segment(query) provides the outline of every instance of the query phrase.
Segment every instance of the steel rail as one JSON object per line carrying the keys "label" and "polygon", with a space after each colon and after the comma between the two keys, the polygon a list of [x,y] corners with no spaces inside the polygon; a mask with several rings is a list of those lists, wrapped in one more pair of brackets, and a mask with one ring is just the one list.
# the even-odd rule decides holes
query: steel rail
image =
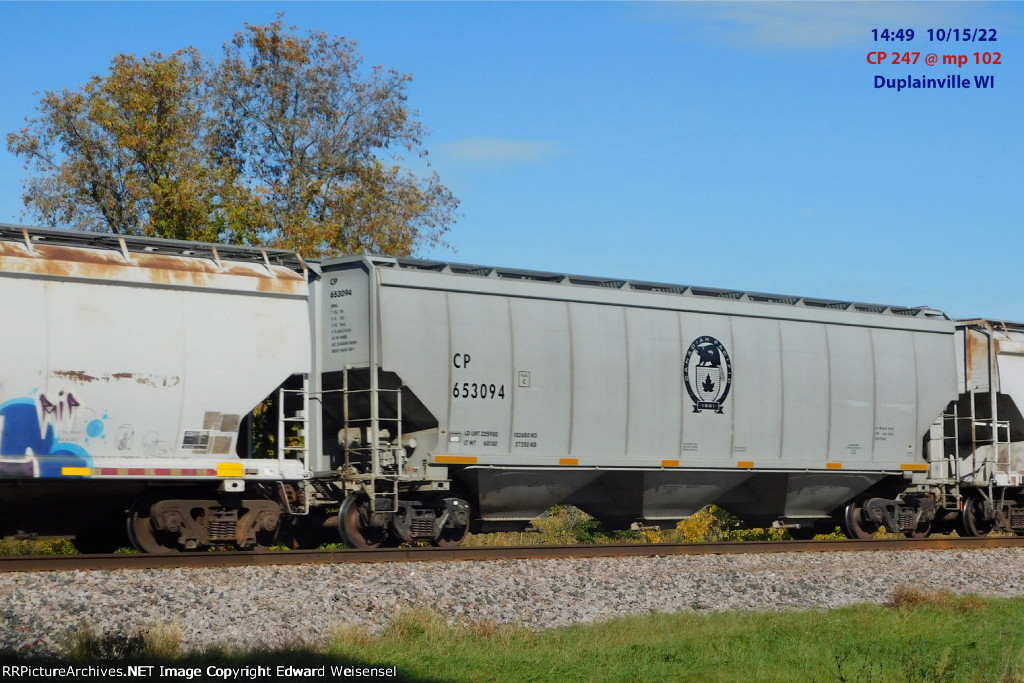
{"label": "steel rail", "polygon": [[1024,548],[1024,537],[997,537],[993,538],[950,538],[859,540],[765,541],[674,544],[647,544],[548,546],[530,546],[443,548],[428,547],[355,550],[312,550],[245,552],[213,552],[157,554],[48,555],[34,556],[0,556],[0,572],[24,572],[90,570],[122,570],[323,564],[459,561],[490,561],[518,559],[530,560],[617,557],[647,557],[681,555],[889,551],[920,550],[970,550],[1000,548]]}

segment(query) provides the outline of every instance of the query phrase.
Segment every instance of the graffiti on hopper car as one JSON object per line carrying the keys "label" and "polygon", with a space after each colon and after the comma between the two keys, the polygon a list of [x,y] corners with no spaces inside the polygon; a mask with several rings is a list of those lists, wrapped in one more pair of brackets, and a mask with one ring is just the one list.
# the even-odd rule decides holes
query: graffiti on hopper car
{"label": "graffiti on hopper car", "polygon": [[[81,405],[70,393],[59,392],[57,403],[40,393],[37,398],[23,397],[9,400],[0,405],[0,476],[23,476],[27,474],[43,477],[56,477],[62,475],[62,468],[91,466],[91,455],[82,445],[61,440],[57,432],[57,422],[72,420],[71,412]],[[89,420],[85,426],[86,442],[91,438],[103,438],[103,420]]]}

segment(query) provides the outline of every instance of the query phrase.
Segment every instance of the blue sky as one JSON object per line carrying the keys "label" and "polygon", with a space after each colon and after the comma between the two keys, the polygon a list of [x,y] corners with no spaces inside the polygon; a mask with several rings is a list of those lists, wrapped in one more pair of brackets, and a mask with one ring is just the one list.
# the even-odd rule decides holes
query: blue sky
{"label": "blue sky", "polygon": [[[933,306],[953,315],[1024,321],[1024,236],[1022,113],[1024,109],[1024,4],[979,2],[535,3],[0,3],[1,131],[17,130],[34,111],[39,91],[79,88],[91,75],[104,73],[114,53],[144,54],[192,45],[211,58],[244,23],[268,23],[283,9],[286,23],[354,38],[367,64],[382,64],[413,75],[409,102],[432,133],[426,141],[432,164],[463,204],[448,239],[456,250],[432,250],[421,256],[462,262],[892,304]],[[876,77],[996,76],[992,89],[893,90],[873,87]],[[20,222],[23,164],[4,148],[0,152],[0,222]],[[996,28],[996,43],[928,42],[927,29]],[[868,51],[920,51],[918,65],[869,65]],[[914,28],[910,43],[874,43],[870,29]],[[922,64],[928,52],[969,55],[972,63],[961,67]],[[973,52],[1000,52],[1002,65],[975,66]]]}

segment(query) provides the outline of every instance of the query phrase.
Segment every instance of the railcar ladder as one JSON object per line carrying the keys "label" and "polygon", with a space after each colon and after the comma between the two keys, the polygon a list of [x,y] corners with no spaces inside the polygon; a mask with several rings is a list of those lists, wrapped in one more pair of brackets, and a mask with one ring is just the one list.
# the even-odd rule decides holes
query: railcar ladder
{"label": "railcar ladder", "polygon": [[[931,448],[929,462],[931,466],[938,466],[937,470],[930,467],[930,477],[951,484],[957,484],[961,479],[961,458],[959,441],[960,437],[960,419],[956,402],[954,400],[951,412],[942,412],[933,425],[931,433]],[[947,430],[947,425],[951,425],[952,433]]]}
{"label": "railcar ladder", "polygon": [[1021,473],[1014,471],[1011,456],[1010,427],[1009,420],[991,420],[992,439],[991,444],[993,450],[992,473],[991,477],[997,486],[1016,486],[1021,484]]}
{"label": "railcar ladder", "polygon": [[[933,478],[952,485],[951,493],[958,504],[964,494],[961,486],[966,485],[972,489],[987,489],[988,498],[993,499],[996,488],[1021,485],[1023,476],[1012,468],[1009,420],[979,417],[976,412],[976,393],[974,388],[967,393],[970,407],[969,415],[960,415],[957,402],[953,403],[951,411],[943,413],[935,424],[939,436],[932,436],[933,452],[940,451],[938,457],[929,458],[932,465],[940,465],[939,471],[931,470]],[[988,430],[983,439],[979,435],[980,430]],[[989,454],[978,450],[983,447],[990,449]]]}
{"label": "railcar ladder", "polygon": [[[1010,431],[1009,420],[998,420],[998,414],[993,414],[989,419],[976,416],[975,390],[971,389],[970,393],[971,459],[972,473],[976,476],[981,475],[981,482],[991,485],[1004,486],[1010,484]],[[991,455],[986,457],[978,454],[978,446],[991,446]],[[979,439],[978,432],[979,428],[989,430],[989,438]],[[993,413],[996,409],[993,400]]]}
{"label": "railcar ladder", "polygon": [[[283,386],[278,390],[278,415],[277,454],[278,460],[282,461],[289,457],[301,459],[308,469],[308,442],[307,437],[309,426],[309,382],[308,375],[303,375],[301,389],[288,389]],[[300,394],[302,401],[302,408],[291,415],[286,414],[287,397]],[[296,429],[291,429],[290,425],[297,425]]]}
{"label": "railcar ladder", "polygon": [[[1019,485],[1020,473],[1012,471],[1010,421],[998,419],[998,414],[991,417],[979,417],[976,412],[976,391],[972,388],[967,394],[971,413],[960,417],[955,403],[952,412],[943,415],[944,419],[952,420],[953,435],[944,435],[943,440],[953,440],[952,475],[957,483],[968,482],[975,486],[996,486]],[[969,429],[969,451],[961,452],[960,435]],[[979,453],[979,447],[990,447],[990,454]],[[979,430],[986,430],[985,439],[979,436]]]}
{"label": "railcar ladder", "polygon": [[[353,388],[350,384],[350,368],[346,367],[343,376],[342,396],[344,453],[343,479],[362,485],[372,494],[392,496],[397,506],[400,481],[409,478],[405,475],[406,459],[402,431],[402,389],[382,389],[372,379],[370,388]],[[388,395],[394,396],[394,416],[382,416],[380,412],[380,398]],[[366,396],[368,411],[354,414],[353,404],[356,399]],[[377,370],[371,367],[371,373]]]}

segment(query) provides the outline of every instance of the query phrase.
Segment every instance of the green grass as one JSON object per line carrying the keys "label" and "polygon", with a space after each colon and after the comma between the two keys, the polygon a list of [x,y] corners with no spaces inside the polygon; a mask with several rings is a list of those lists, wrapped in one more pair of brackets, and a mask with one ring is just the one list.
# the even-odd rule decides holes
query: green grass
{"label": "green grass", "polygon": [[[326,666],[329,679],[330,665],[397,666],[400,681],[530,681],[534,682],[595,681],[848,681],[883,682],[1024,681],[1024,599],[984,599],[902,588],[895,591],[887,606],[864,605],[828,611],[653,615],[625,618],[597,624],[537,632],[480,622],[450,627],[426,610],[400,613],[384,633],[375,637],[355,625],[339,625],[332,633],[330,646],[314,648],[296,644],[281,649],[252,652],[212,649],[201,652],[182,652],[178,633],[167,627],[140,634],[96,634],[86,629],[71,640],[65,662],[137,662],[175,666]],[[4,651],[0,656],[3,664],[23,662],[28,655]]]}
{"label": "green grass", "polygon": [[1009,680],[1020,673],[1024,664],[1024,633],[1019,629],[1024,617],[1024,600],[983,600],[976,598],[955,598],[948,594],[916,595],[905,590],[892,607],[860,606],[830,611],[796,612],[653,615],[536,633],[514,628],[492,632],[486,627],[451,629],[439,627],[420,612],[407,615],[379,639],[350,639],[332,646],[331,653],[340,656],[364,656],[375,661],[397,663],[399,670],[413,676],[448,681],[640,681],[919,681],[924,682]]}

